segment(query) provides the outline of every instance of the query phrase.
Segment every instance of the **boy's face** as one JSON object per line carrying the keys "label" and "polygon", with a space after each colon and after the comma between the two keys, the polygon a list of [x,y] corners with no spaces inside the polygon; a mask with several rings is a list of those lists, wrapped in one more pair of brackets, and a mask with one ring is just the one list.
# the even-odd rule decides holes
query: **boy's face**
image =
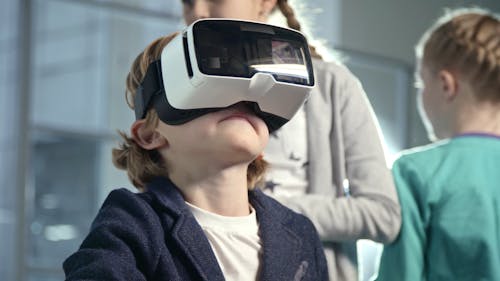
{"label": "boy's face", "polygon": [[169,125],[160,121],[156,130],[167,140],[168,144],[166,147],[160,149],[160,153],[167,159],[167,163],[173,163],[170,166],[180,167],[183,163],[209,163],[215,167],[217,164],[228,165],[250,162],[254,160],[263,150],[267,143],[269,134],[268,129],[264,121],[258,117],[241,102],[229,108],[203,115],[188,122],[180,125]]}

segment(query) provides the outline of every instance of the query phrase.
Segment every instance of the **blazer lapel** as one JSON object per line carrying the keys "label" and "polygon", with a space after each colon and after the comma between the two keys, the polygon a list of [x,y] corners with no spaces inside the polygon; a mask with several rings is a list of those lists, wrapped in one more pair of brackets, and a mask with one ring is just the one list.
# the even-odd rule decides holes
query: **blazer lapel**
{"label": "blazer lapel", "polygon": [[194,217],[186,206],[184,199],[174,184],[167,178],[160,177],[153,180],[148,187],[148,191],[152,192],[161,205],[164,212],[169,213],[164,218],[164,224],[169,226],[171,230],[171,238],[174,242],[193,265],[202,280],[213,281],[225,281],[224,277],[214,253],[206,236]]}
{"label": "blazer lapel", "polygon": [[203,231],[194,218],[194,217],[187,215],[183,215],[178,220],[172,230],[172,237],[178,244],[180,248],[193,264],[201,277],[205,280],[223,281],[225,280],[221,269],[208,241]]}
{"label": "blazer lapel", "polygon": [[260,194],[255,197],[252,203],[257,212],[259,224],[259,233],[263,246],[262,260],[261,261],[262,266],[259,280],[296,280],[297,270],[303,267],[300,255],[302,244],[301,239],[291,230],[285,226],[286,214],[279,209],[267,204],[261,204],[261,197],[264,196],[260,191],[256,191]]}

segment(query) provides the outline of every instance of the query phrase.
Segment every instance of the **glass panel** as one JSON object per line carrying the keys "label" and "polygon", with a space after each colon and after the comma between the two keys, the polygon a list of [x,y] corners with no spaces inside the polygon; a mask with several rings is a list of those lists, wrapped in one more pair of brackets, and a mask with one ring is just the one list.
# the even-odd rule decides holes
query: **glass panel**
{"label": "glass panel", "polygon": [[98,141],[76,137],[62,137],[55,134],[42,133],[37,135],[33,143],[33,182],[34,192],[32,200],[33,206],[32,220],[29,227],[30,233],[29,258],[30,264],[39,267],[60,267],[61,261],[68,255],[70,250],[76,250],[88,231],[91,220],[95,214],[96,206],[96,190],[98,183],[99,165],[98,161],[99,147]]}
{"label": "glass panel", "polygon": [[[107,131],[123,123],[128,124],[132,117],[124,107],[124,80],[133,59],[148,43],[157,37],[170,33],[181,28],[181,23],[177,20],[153,18],[148,18],[140,14],[134,16],[132,12],[114,11],[106,6],[94,6],[68,1],[40,1],[35,1],[34,38],[34,75],[32,99],[32,123],[37,126],[92,133]],[[119,105],[113,106],[116,98]]]}
{"label": "glass panel", "polygon": [[42,273],[34,272],[36,273],[31,273],[28,277],[28,281],[57,281],[64,280],[64,275],[62,274],[56,274]]}
{"label": "glass panel", "polygon": [[17,0],[7,0],[2,2],[0,10],[0,195],[0,280],[15,280],[16,266],[16,260],[18,256],[17,248],[20,236],[16,235],[18,228],[17,211],[19,207],[18,191],[18,160],[22,147],[18,144],[20,140],[19,115],[22,100],[19,95],[20,85],[16,83],[18,81],[20,49],[19,42],[20,27],[18,23],[19,19],[19,4]]}
{"label": "glass panel", "polygon": [[[33,0],[33,61],[31,103],[31,122],[33,130],[31,142],[28,194],[28,221],[27,264],[29,280],[60,280],[62,276],[61,263],[68,255],[76,250],[88,232],[90,224],[104,198],[111,189],[119,187],[131,188],[125,173],[114,168],[111,161],[111,147],[115,146],[117,129],[127,131],[134,118],[134,112],[127,107],[124,96],[126,74],[136,56],[155,38],[179,30],[182,26],[180,19],[180,5],[176,16],[165,13],[154,13],[149,6],[144,10],[139,1],[121,4],[116,1],[61,1]],[[125,4],[134,4],[133,8],[124,8]]]}
{"label": "glass panel", "polygon": [[180,16],[179,12],[182,11],[182,5],[181,0],[127,0],[99,0],[99,2],[115,7],[115,9],[121,8],[124,9],[136,8],[148,10],[153,11],[158,14],[163,13],[167,14],[180,20]]}
{"label": "glass panel", "polygon": [[107,36],[106,22],[101,12],[88,9],[82,9],[71,3],[47,1],[35,1],[35,8],[36,12],[34,22],[34,74],[32,104],[33,113],[31,122],[38,126],[43,126],[90,131],[99,131],[105,129],[105,124],[102,120],[105,106],[99,80],[104,74],[103,55],[105,50],[101,47]]}

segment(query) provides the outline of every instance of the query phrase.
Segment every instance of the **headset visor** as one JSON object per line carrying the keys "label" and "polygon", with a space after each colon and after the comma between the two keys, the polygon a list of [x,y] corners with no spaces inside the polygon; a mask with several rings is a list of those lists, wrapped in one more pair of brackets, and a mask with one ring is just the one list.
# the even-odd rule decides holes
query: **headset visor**
{"label": "headset visor", "polygon": [[283,28],[249,22],[213,20],[197,22],[193,26],[193,37],[197,62],[200,72],[206,75],[239,77],[250,78],[257,72],[270,73],[276,81],[291,83],[309,86],[314,85],[313,73],[306,39],[299,33]]}

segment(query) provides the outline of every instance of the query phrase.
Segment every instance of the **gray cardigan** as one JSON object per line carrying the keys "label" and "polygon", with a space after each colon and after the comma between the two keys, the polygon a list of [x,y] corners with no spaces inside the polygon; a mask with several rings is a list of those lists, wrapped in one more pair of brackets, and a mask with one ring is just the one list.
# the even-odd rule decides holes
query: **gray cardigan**
{"label": "gray cardigan", "polygon": [[[370,239],[378,242],[387,243],[393,241],[398,234],[401,222],[399,202],[392,178],[386,163],[380,137],[379,127],[370,104],[360,83],[346,67],[335,63],[314,60],[316,86],[305,106],[307,123],[309,165],[308,170],[308,194],[304,196],[277,199],[289,207],[307,216],[312,220],[322,239],[329,268],[330,280],[358,280],[356,244],[356,239]],[[350,196],[345,196],[343,184],[345,178],[349,180]]]}

